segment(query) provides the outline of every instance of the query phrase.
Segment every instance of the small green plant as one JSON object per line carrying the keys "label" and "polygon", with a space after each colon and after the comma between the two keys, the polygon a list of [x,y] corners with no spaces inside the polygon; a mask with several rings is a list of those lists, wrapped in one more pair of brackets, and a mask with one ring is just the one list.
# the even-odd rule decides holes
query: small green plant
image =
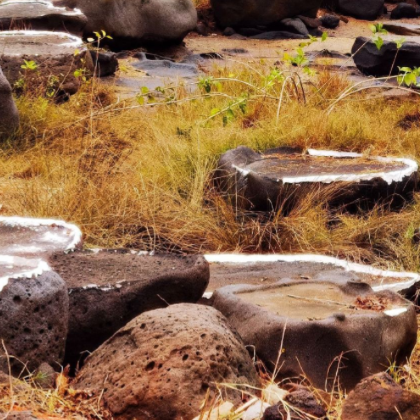
{"label": "small green plant", "polygon": [[24,64],[21,65],[21,68],[26,71],[36,71],[38,68],[38,66],[35,61],[31,60],[30,61],[26,60],[24,60]]}
{"label": "small green plant", "polygon": [[372,40],[376,46],[378,50],[379,51],[380,51],[384,43],[384,41],[380,34],[386,35],[389,32],[387,30],[383,28],[383,24],[381,23],[375,23],[377,24],[368,25],[371,30],[373,34],[373,36]]}
{"label": "small green plant", "polygon": [[418,87],[420,87],[420,82],[419,84],[418,79],[420,76],[420,68],[414,67],[415,68],[405,67],[399,67],[399,75],[397,76],[397,80],[399,84],[400,85],[404,85],[409,87],[413,86]]}

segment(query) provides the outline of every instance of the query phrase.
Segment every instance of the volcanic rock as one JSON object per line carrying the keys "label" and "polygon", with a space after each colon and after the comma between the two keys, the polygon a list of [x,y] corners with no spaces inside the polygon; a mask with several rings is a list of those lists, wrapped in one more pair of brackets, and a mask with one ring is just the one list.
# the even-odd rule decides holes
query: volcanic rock
{"label": "volcanic rock", "polygon": [[365,283],[339,280],[321,281],[300,279],[300,281],[286,280],[270,286],[249,286],[243,285],[229,286],[216,290],[213,297],[213,306],[224,314],[232,325],[240,334],[246,345],[252,346],[267,368],[278,371],[278,379],[305,376],[315,387],[332,389],[337,379],[342,388],[349,391],[363,378],[382,371],[393,361],[397,364],[404,364],[410,356],[417,339],[417,322],[414,305],[392,292],[386,291],[376,293]]}
{"label": "volcanic rock", "polygon": [[229,402],[241,403],[240,392],[230,391],[221,384],[230,384],[258,386],[259,382],[251,359],[239,336],[231,330],[227,321],[216,309],[199,305],[181,304],[147,312],[134,319],[107,341],[87,359],[74,384],[77,389],[88,389],[102,396],[103,400],[117,419],[181,420],[195,418],[208,392],[209,402],[218,392],[217,383],[221,393],[229,395]]}
{"label": "volcanic rock", "polygon": [[[289,148],[270,149],[263,153],[258,153],[246,147],[241,146],[222,154],[214,177],[216,186],[236,205],[246,210],[263,211],[276,211],[280,209],[286,214],[298,202],[299,197],[305,198],[312,193],[320,194],[328,189],[328,198],[323,198],[331,207],[344,206],[349,210],[357,211],[361,208],[369,208],[381,202],[386,202],[394,206],[398,206],[411,199],[417,183],[417,163],[408,159],[376,158],[364,158],[361,154],[311,150],[305,153],[301,149]],[[332,190],[331,183],[341,187]]]}
{"label": "volcanic rock", "polygon": [[201,298],[209,283],[209,265],[202,256],[181,257],[169,254],[143,255],[126,250],[104,250],[99,252],[79,251],[71,253],[56,253],[49,260],[50,265],[65,281],[69,290],[70,312],[69,329],[66,354],[66,361],[72,363],[77,362],[82,352],[94,350],[132,319],[144,312],[182,302],[195,303]]}

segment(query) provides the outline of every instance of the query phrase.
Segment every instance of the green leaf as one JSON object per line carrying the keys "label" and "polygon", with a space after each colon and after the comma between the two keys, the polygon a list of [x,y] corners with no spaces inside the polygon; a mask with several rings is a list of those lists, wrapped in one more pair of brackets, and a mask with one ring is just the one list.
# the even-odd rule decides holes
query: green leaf
{"label": "green leaf", "polygon": [[144,86],[142,87],[141,87],[140,91],[142,92],[140,93],[144,95],[149,93],[149,89],[145,86]]}
{"label": "green leaf", "polygon": [[327,32],[323,32],[321,39],[322,42],[326,41],[328,37],[328,33]]}
{"label": "green leaf", "polygon": [[220,108],[213,108],[210,113],[211,118],[212,117],[219,113],[221,111]]}
{"label": "green leaf", "polygon": [[142,96],[137,96],[137,101],[139,104],[140,105],[144,105],[145,101],[144,97]]}
{"label": "green leaf", "polygon": [[95,40],[93,38],[89,37],[88,39],[87,37],[87,41],[90,43],[94,42]]}

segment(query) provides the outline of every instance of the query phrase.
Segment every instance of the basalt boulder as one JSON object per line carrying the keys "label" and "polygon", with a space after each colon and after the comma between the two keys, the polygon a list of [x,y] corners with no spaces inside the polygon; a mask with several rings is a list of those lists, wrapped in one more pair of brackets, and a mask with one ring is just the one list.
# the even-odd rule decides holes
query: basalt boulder
{"label": "basalt boulder", "polygon": [[85,251],[78,251],[70,253],[55,253],[49,260],[49,264],[65,281],[69,290],[70,312],[69,329],[66,354],[66,361],[73,364],[81,358],[81,354],[93,351],[117,331],[134,318],[144,312],[178,303],[196,303],[202,296],[209,282],[209,265],[202,256],[193,256],[183,257],[171,254],[143,255],[127,250],[104,250],[99,252]]}
{"label": "basalt boulder", "polygon": [[362,37],[358,37],[355,42],[352,48],[352,56],[357,67],[363,74],[379,77],[398,74],[400,67],[408,67],[412,68],[420,66],[420,44],[415,42],[406,42],[398,49],[396,43],[391,41],[385,41],[379,50],[372,40]]}
{"label": "basalt boulder", "polygon": [[131,419],[170,420],[192,419],[198,415],[207,394],[210,403],[216,394],[228,395],[229,400],[236,404],[241,402],[240,392],[230,390],[221,384],[235,384],[244,390],[247,385],[258,387],[259,383],[253,363],[239,336],[232,331],[225,317],[213,308],[199,305],[179,304],[163,309],[146,312],[133,320],[115,334],[97,350],[89,356],[73,384],[78,389],[87,389],[101,396],[116,419]]}
{"label": "basalt boulder", "polygon": [[342,420],[416,420],[419,418],[420,406],[420,396],[417,394],[404,389],[393,380],[389,374],[382,373],[365,379],[350,393],[343,406],[342,415]]}
{"label": "basalt boulder", "polygon": [[278,22],[286,18],[292,18],[298,15],[302,15],[310,17],[316,17],[317,12],[323,0],[297,0],[293,1],[285,0],[246,0],[239,2],[236,0],[211,0],[211,4],[218,24],[223,27],[251,27],[261,25],[267,25]]}
{"label": "basalt boulder", "polygon": [[383,0],[331,0],[326,3],[330,9],[343,14],[349,16],[353,17],[357,19],[368,20],[374,20],[383,14],[385,5]]}
{"label": "basalt boulder", "polygon": [[57,0],[54,4],[79,9],[86,15],[88,20],[84,33],[91,36],[92,32],[103,30],[113,38],[113,40],[105,40],[120,48],[137,47],[142,44],[147,43],[180,42],[190,31],[194,30],[197,24],[197,12],[191,0],[132,0],[128,2],[124,0]]}
{"label": "basalt boulder", "polygon": [[[31,262],[28,260],[27,271],[23,273],[17,273],[8,277],[2,277],[2,287],[0,293],[0,336],[9,355],[11,355],[10,364],[13,374],[20,375],[25,363],[27,370],[32,371],[37,368],[43,363],[47,363],[58,370],[63,362],[68,326],[68,295],[65,283],[56,273],[37,267],[30,269]],[[1,351],[0,368],[3,372],[8,372],[8,362],[2,347]],[[8,264],[19,263],[19,257],[12,257]],[[0,255],[1,272],[5,264],[4,257]]]}
{"label": "basalt boulder", "polygon": [[11,135],[15,132],[19,125],[19,114],[13,99],[12,94],[12,90],[10,84],[3,74],[0,66],[0,139],[6,138]]}
{"label": "basalt boulder", "polygon": [[350,391],[365,377],[385,370],[389,363],[404,364],[410,356],[417,339],[417,321],[414,305],[393,292],[387,291],[375,292],[365,283],[332,279],[328,281],[302,280],[284,280],[272,286],[229,286],[216,290],[213,297],[213,306],[224,314],[230,323],[238,332],[246,345],[252,346],[267,368],[277,372],[278,379],[306,377],[314,387],[332,389],[338,380],[343,389]]}

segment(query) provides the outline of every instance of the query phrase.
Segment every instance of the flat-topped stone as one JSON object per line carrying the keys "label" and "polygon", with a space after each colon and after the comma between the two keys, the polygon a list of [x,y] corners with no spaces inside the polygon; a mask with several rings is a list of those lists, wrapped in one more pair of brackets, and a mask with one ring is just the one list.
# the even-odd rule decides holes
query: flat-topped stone
{"label": "flat-topped stone", "polygon": [[272,149],[262,153],[258,153],[249,148],[241,146],[222,155],[219,161],[215,181],[221,190],[233,198],[238,205],[246,209],[259,210],[276,210],[281,207],[285,211],[292,206],[299,196],[306,195],[314,188],[319,189],[333,183],[340,183],[341,188],[330,192],[329,205],[334,206],[350,205],[359,207],[364,204],[376,204],[383,199],[394,202],[411,199],[417,180],[418,165],[415,161],[408,159],[377,157],[366,157],[361,154],[329,151],[323,151],[310,149],[306,152],[293,148],[284,148]]}
{"label": "flat-topped stone", "polygon": [[389,291],[374,292],[368,284],[360,282],[337,280],[302,280],[285,280],[277,284],[262,286],[250,286],[244,285],[228,286],[217,290],[214,294],[213,306],[224,314],[232,325],[240,334],[246,345],[254,347],[257,355],[269,369],[278,372],[277,379],[306,377],[314,387],[332,389],[338,384],[348,392],[363,378],[386,369],[390,363],[404,364],[410,356],[417,339],[417,322],[415,306],[397,294]]}
{"label": "flat-topped stone", "polygon": [[51,256],[49,263],[54,271],[64,279],[69,290],[70,310],[69,333],[68,337],[66,359],[71,362],[77,361],[82,351],[93,351],[119,329],[132,319],[144,312],[178,303],[196,303],[202,296],[208,285],[209,279],[209,269],[207,261],[201,256],[184,257],[171,254],[162,254],[152,255],[126,250],[99,250],[97,251],[79,251],[67,254],[60,252]]}
{"label": "flat-topped stone", "polygon": [[390,290],[401,294],[406,297],[412,298],[420,285],[420,274],[416,273],[383,270],[367,265],[359,264],[336,258],[323,255],[309,254],[255,254],[251,255],[243,254],[209,254],[204,257],[210,264],[210,282],[207,292],[211,292],[221,287],[240,284],[257,285],[270,285],[286,279],[291,279],[297,281],[304,279],[318,281],[332,280],[345,282],[350,281],[367,283],[376,291]]}
{"label": "flat-topped stone", "polygon": [[[80,82],[74,74],[75,70],[86,69],[86,76],[90,76],[93,66],[91,57],[81,38],[68,34],[60,32],[34,31],[23,30],[25,31],[10,31],[0,32],[0,65],[6,78],[13,85],[20,80],[24,80],[29,87],[33,89],[50,86],[53,81],[55,87],[61,92],[68,94],[74,94],[80,88]],[[26,61],[33,61],[36,65],[36,69],[25,71],[22,67]]]}
{"label": "flat-topped stone", "polygon": [[61,221],[53,219],[42,219],[18,217],[10,217],[0,216],[0,254],[28,258],[38,257],[46,253],[71,250],[81,246],[82,238],[82,234],[80,230],[77,226]]}
{"label": "flat-topped stone", "polygon": [[40,0],[6,0],[0,2],[0,30],[21,29],[60,31],[67,32],[78,35],[82,35],[87,20],[83,13],[78,9],[73,10],[62,7],[57,7],[48,1]]}

